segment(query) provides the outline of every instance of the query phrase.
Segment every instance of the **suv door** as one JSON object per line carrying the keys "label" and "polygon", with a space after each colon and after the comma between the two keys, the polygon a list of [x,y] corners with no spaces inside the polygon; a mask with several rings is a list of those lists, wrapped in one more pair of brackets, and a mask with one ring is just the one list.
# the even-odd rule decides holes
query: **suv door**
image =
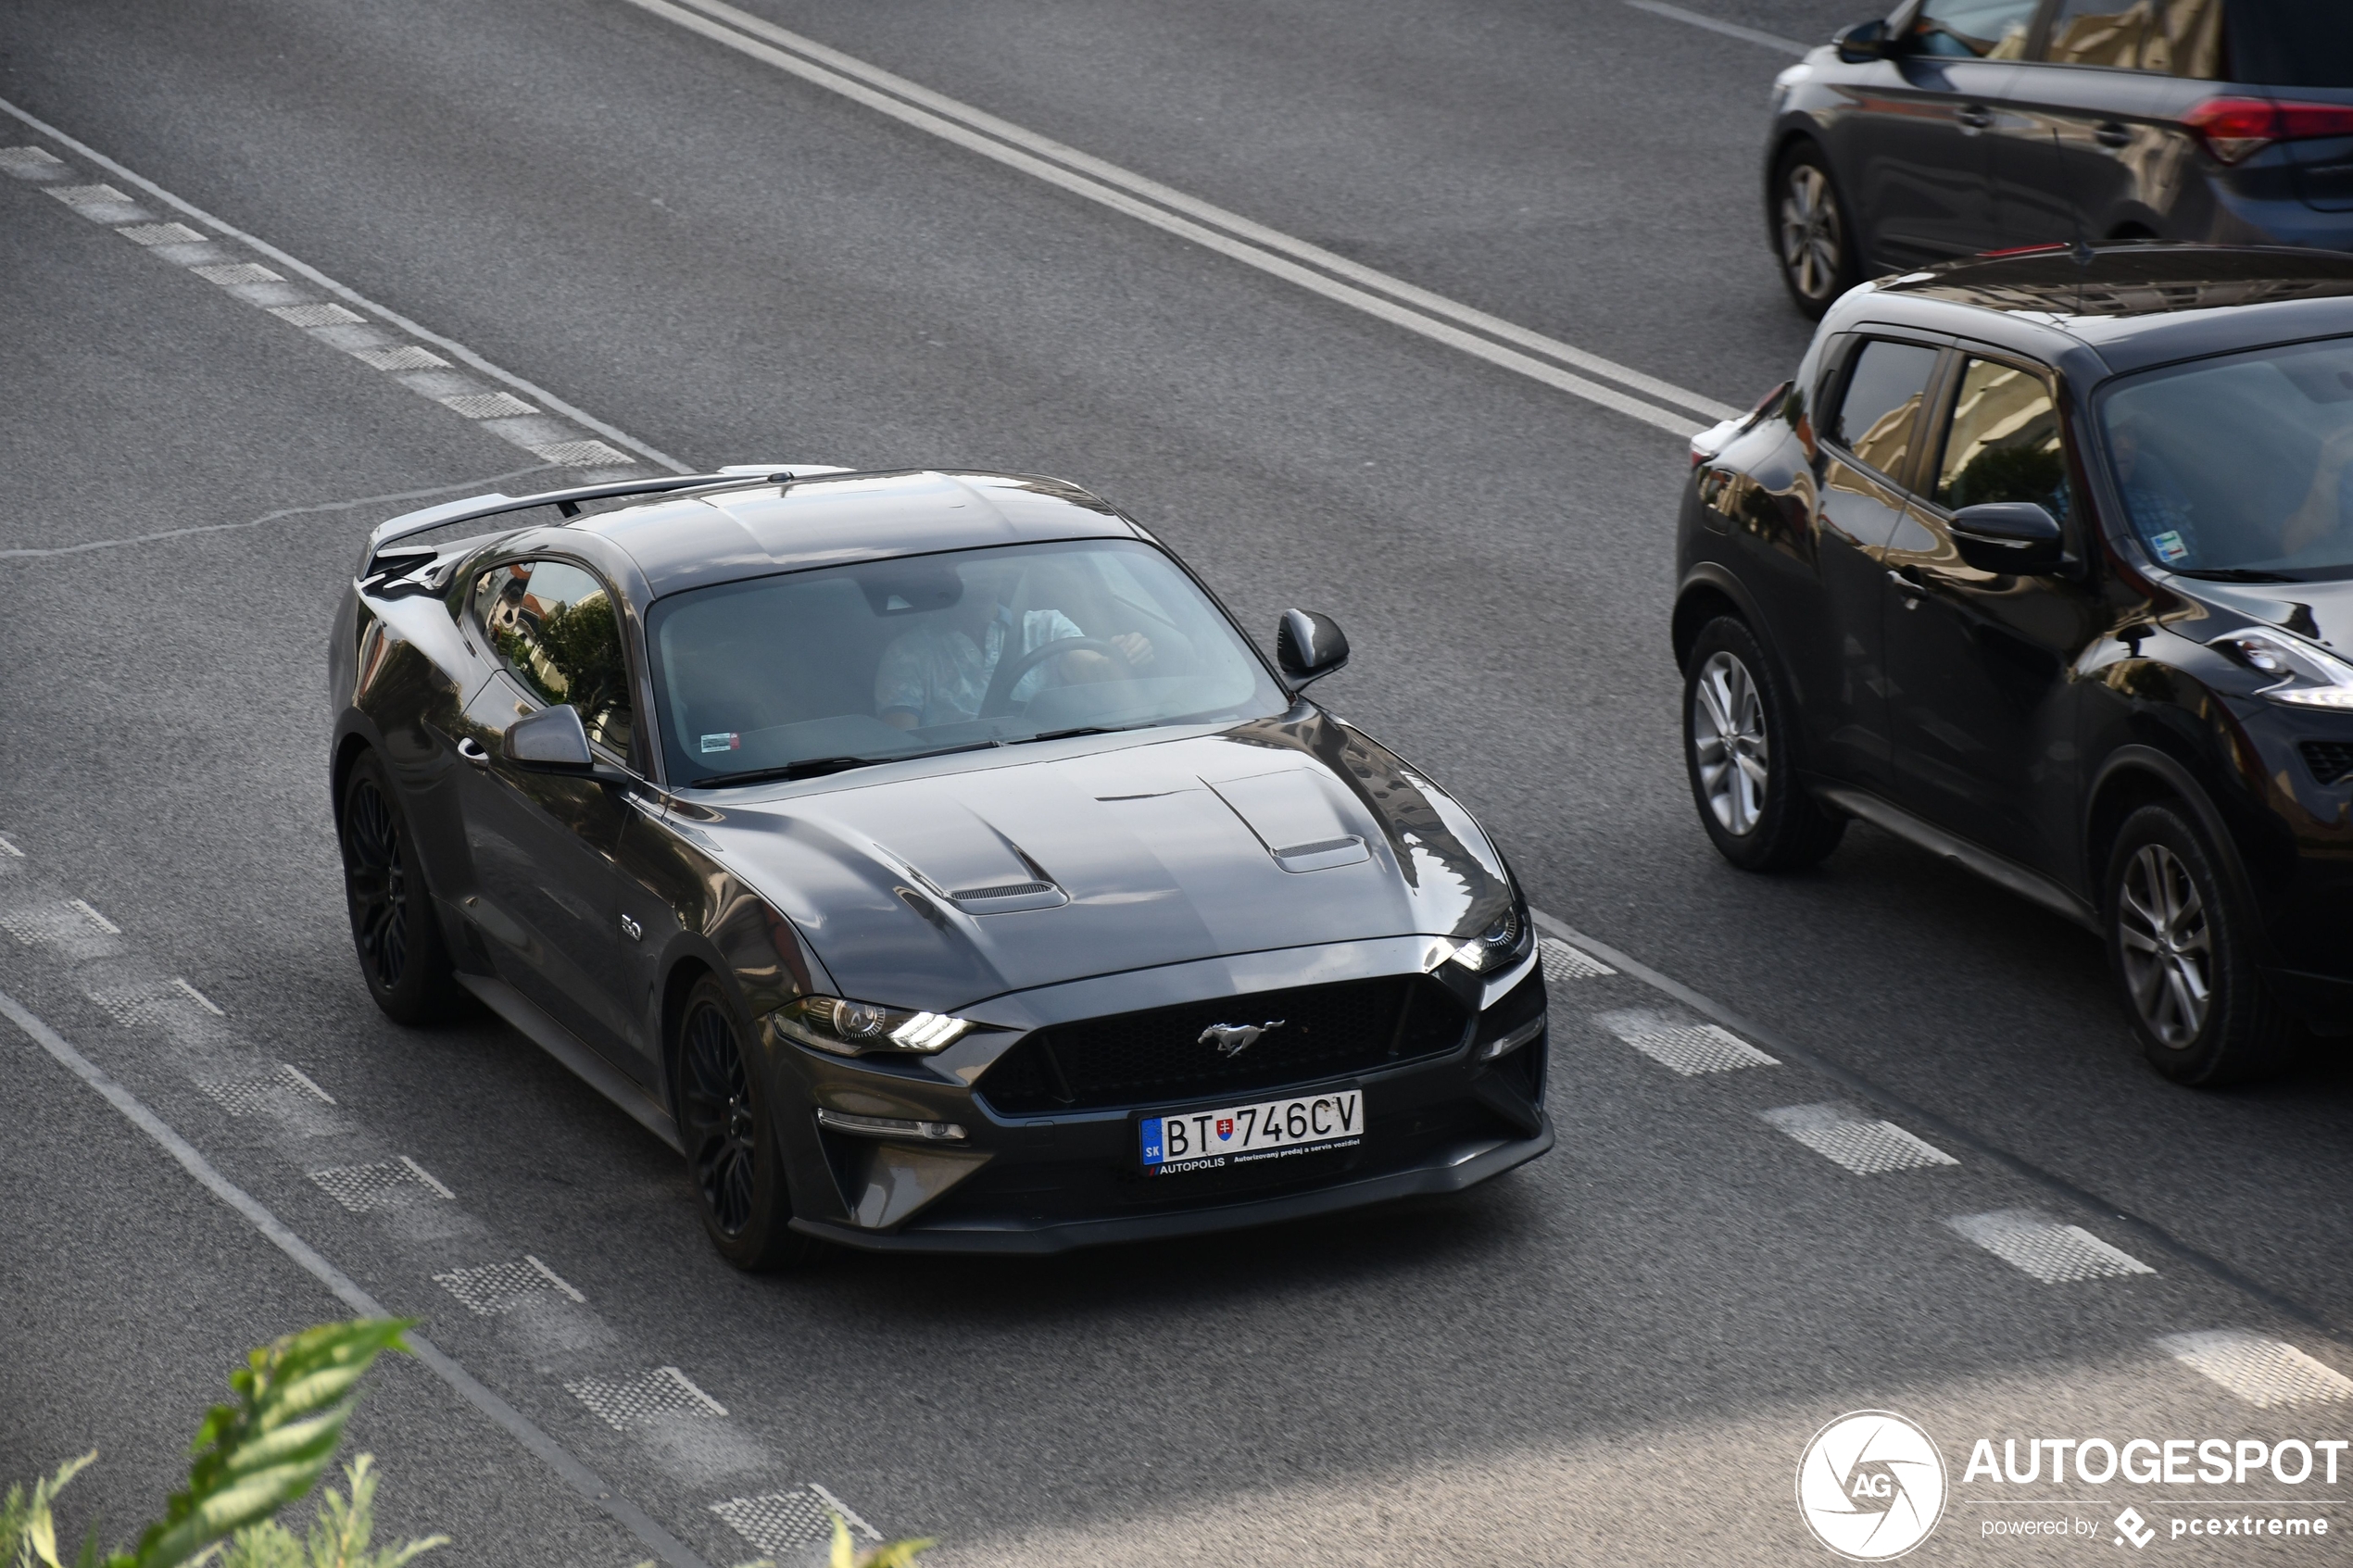
{"label": "suv door", "polygon": [[1840,134],[1876,260],[1898,266],[1986,249],[1995,242],[1992,144],[1986,136],[2024,52],[2039,0],[1924,0],[1892,44],[1892,68],[1848,90],[1853,105]]}
{"label": "suv door", "polygon": [[634,1041],[636,958],[621,929],[623,875],[614,859],[630,814],[622,786],[582,776],[524,771],[505,760],[500,746],[505,726],[546,705],[567,702],[578,709],[594,750],[610,767],[627,767],[635,743],[634,685],[612,595],[594,574],[573,561],[527,559],[504,562],[478,571],[465,610],[471,629],[502,667],[468,701],[460,736],[460,798],[478,887],[472,916],[503,978],[614,1062],[634,1073],[641,1066]]}
{"label": "suv door", "polygon": [[2054,375],[2047,369],[2009,355],[1964,344],[1953,352],[1943,381],[1920,494],[1907,508],[1887,553],[1892,586],[1886,637],[1890,718],[1895,746],[1896,800],[1915,813],[2013,859],[2070,882],[2078,780],[2072,670],[2105,621],[2085,571],[2017,576],[1982,571],[1962,562],[1950,532],[1951,514],[1962,507],[1995,501],[2031,501],[2044,506],[2068,528],[2072,556],[2085,556]]}

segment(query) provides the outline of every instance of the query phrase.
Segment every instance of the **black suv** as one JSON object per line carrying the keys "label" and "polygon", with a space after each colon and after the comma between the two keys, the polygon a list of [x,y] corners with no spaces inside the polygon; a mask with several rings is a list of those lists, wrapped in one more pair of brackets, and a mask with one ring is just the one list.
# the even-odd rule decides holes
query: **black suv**
{"label": "black suv", "polygon": [[1768,226],[1787,283],[1799,307],[1815,315],[1861,277],[1966,254],[2052,242],[2140,237],[2229,244],[2286,244],[2353,249],[2353,8],[2341,0],[1911,0],[1887,19],[1853,28],[1778,79],[1766,157]]}
{"label": "black suv", "polygon": [[2256,1075],[2286,1060],[2298,1021],[2334,1035],[2353,1018],[2353,255],[2140,244],[1947,262],[1850,293],[1831,307],[1795,376],[1747,415],[1696,436],[1679,533],[1673,649],[1685,676],[1686,759],[1701,822],[1728,859],[1760,872],[1817,862],[1859,816],[2102,933],[2149,1060],[2170,1078],[2206,1085]]}

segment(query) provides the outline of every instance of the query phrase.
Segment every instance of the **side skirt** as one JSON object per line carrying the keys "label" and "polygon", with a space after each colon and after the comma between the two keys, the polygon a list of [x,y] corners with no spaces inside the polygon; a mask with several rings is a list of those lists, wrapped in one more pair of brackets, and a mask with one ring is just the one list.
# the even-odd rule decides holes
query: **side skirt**
{"label": "side skirt", "polygon": [[1942,829],[1873,794],[1847,786],[1825,785],[1815,788],[1815,795],[1825,803],[1881,828],[1941,858],[1952,861],[2095,933],[2103,935],[2097,911],[2091,904],[2061,883]]}
{"label": "side skirt", "polygon": [[459,972],[455,977],[487,1007],[676,1151],[683,1153],[683,1142],[672,1115],[632,1079],[510,985],[498,979]]}

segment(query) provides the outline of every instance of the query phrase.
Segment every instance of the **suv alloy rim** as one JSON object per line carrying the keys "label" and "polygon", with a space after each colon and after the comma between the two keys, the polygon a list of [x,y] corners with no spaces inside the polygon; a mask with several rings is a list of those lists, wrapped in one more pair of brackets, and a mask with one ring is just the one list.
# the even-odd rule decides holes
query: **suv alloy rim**
{"label": "suv alloy rim", "polygon": [[388,992],[399,985],[407,968],[407,893],[398,829],[388,802],[371,781],[363,781],[353,792],[347,805],[344,841],[346,884],[359,946],[378,985]]}
{"label": "suv alloy rim", "polygon": [[2120,888],[2116,920],[2127,985],[2143,1022],[2162,1044],[2172,1048],[2185,1048],[2199,1034],[2211,1008],[2211,932],[2201,897],[2181,859],[2162,844],[2142,846],[2128,863]]}
{"label": "suv alloy rim", "polygon": [[751,1217],[755,1159],[754,1119],[744,1061],[731,1023],[718,1009],[707,1004],[696,1008],[686,1025],[684,1043],[684,1120],[698,1184],[719,1231],[732,1236],[741,1232]]}
{"label": "suv alloy rim", "polygon": [[1809,301],[1826,298],[1839,271],[1842,236],[1837,211],[1825,173],[1810,162],[1797,162],[1789,169],[1780,207],[1780,223],[1783,263],[1799,292]]}
{"label": "suv alloy rim", "polygon": [[1732,653],[1718,651],[1707,659],[1692,686],[1692,751],[1704,795],[1720,827],[1737,837],[1754,831],[1761,815],[1768,775],[1769,756],[1761,702],[1748,670]]}

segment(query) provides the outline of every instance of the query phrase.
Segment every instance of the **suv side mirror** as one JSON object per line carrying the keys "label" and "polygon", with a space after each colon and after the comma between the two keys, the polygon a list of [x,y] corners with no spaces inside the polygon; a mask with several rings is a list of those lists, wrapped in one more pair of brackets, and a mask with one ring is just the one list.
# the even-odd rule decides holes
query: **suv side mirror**
{"label": "suv side mirror", "polygon": [[504,759],[525,771],[559,772],[587,772],[595,766],[584,723],[575,709],[569,704],[550,707],[515,721],[504,733],[501,745]]}
{"label": "suv side mirror", "polygon": [[1351,655],[1347,638],[1333,618],[1294,608],[1286,611],[1279,623],[1277,637],[1277,663],[1295,692],[1343,666]]}
{"label": "suv side mirror", "polygon": [[1980,571],[2013,574],[2036,574],[2053,571],[2064,564],[2064,534],[2060,524],[2042,505],[2029,502],[2001,502],[1965,507],[1953,515],[1948,529],[1963,561]]}
{"label": "suv side mirror", "polygon": [[1885,19],[1875,19],[1853,26],[1836,34],[1833,41],[1840,61],[1850,64],[1859,64],[1890,57],[1895,53],[1895,41],[1890,38]]}

